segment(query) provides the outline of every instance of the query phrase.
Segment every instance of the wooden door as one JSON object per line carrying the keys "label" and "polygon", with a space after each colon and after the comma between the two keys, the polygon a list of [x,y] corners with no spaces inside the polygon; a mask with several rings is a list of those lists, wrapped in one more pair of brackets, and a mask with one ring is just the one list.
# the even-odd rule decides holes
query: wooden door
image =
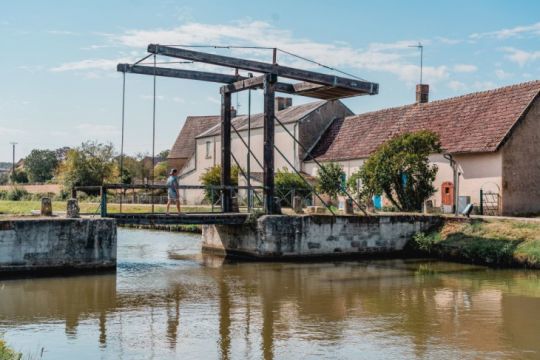
{"label": "wooden door", "polygon": [[442,205],[448,205],[453,206],[454,204],[454,190],[453,183],[451,182],[444,182],[441,186],[441,201]]}

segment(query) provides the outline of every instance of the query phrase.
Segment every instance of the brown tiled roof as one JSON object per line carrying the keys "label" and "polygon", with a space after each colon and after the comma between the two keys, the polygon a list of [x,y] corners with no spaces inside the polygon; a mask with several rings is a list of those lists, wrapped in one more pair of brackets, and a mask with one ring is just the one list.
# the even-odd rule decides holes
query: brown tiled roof
{"label": "brown tiled roof", "polygon": [[220,116],[188,116],[168,156],[169,159],[180,158],[190,158],[196,150],[196,136],[206,131],[220,122]]}
{"label": "brown tiled roof", "polygon": [[318,160],[329,161],[364,158],[369,156],[385,141],[402,133],[423,130],[428,130],[438,133],[444,150],[451,153],[471,153],[496,151],[514,126],[540,91],[540,81],[533,81],[482,92],[421,104],[414,104],[371,112],[335,120],[315,147],[312,153]]}
{"label": "brown tiled roof", "polygon": [[[318,101],[290,107],[280,111],[276,112],[276,117],[283,123],[290,123],[298,121],[313,111],[326,104],[326,101]],[[248,115],[241,115],[236,117],[232,121],[233,126],[239,131],[248,128]],[[260,113],[251,115],[251,129],[263,127],[264,118],[262,113]],[[218,124],[204,133],[200,133],[197,137],[203,137],[219,135],[220,133],[220,125]]]}

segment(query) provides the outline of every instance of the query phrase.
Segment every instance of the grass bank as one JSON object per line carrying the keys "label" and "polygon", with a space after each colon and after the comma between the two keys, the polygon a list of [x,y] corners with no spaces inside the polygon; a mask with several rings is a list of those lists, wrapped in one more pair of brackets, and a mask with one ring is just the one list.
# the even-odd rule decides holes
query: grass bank
{"label": "grass bank", "polygon": [[[17,201],[4,200],[0,200],[0,214],[13,215],[30,215],[32,210],[40,210],[40,201],[21,200]],[[123,212],[144,213],[151,212],[151,204],[123,204]],[[79,202],[81,213],[99,213],[99,203],[91,202]],[[181,211],[192,212],[208,212],[212,210],[209,206],[183,206]],[[66,201],[53,201],[53,211],[58,212],[66,212]],[[107,208],[109,213],[116,213],[120,211],[120,207],[119,204],[108,204]],[[166,205],[155,205],[155,212],[164,213],[166,209]],[[172,205],[171,212],[175,212],[176,208]]]}
{"label": "grass bank", "polygon": [[475,219],[467,222],[448,221],[439,229],[429,233],[420,233],[415,236],[413,243],[414,247],[424,253],[437,256],[442,258],[500,267],[513,266],[540,268],[540,222],[513,220],[485,220]]}

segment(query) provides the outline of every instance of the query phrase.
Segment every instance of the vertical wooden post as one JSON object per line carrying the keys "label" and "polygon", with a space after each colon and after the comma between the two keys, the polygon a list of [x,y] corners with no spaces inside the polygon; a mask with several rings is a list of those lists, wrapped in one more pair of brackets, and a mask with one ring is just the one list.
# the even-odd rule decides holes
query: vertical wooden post
{"label": "vertical wooden post", "polygon": [[101,217],[107,217],[107,190],[105,187],[101,187],[101,200],[100,213]]}
{"label": "vertical wooden post", "polygon": [[[231,94],[222,90],[221,117],[221,187],[231,187]],[[230,188],[224,188],[222,191],[222,208],[223,212],[232,212],[232,196]]]}
{"label": "vertical wooden post", "polygon": [[274,194],[274,129],[275,119],[274,121],[275,111],[274,105],[275,101],[275,84],[277,80],[277,76],[274,74],[266,74],[264,80],[264,140],[263,161],[264,185],[264,207],[265,213],[270,214],[275,213]]}
{"label": "vertical wooden post", "polygon": [[483,189],[480,189],[480,215],[484,215],[483,202]]}

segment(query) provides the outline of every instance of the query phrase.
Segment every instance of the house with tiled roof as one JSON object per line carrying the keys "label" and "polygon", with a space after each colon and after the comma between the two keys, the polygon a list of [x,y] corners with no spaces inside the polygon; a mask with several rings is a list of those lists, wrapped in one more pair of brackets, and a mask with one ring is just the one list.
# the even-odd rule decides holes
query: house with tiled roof
{"label": "house with tiled roof", "polygon": [[[399,134],[421,130],[429,130],[439,134],[444,153],[432,155],[429,160],[439,168],[435,184],[437,191],[428,204],[433,207],[448,210],[455,205],[456,200],[460,197],[463,204],[469,201],[488,213],[510,215],[540,212],[540,188],[537,183],[540,178],[540,81],[534,81],[432,102],[424,102],[420,99],[414,104],[335,119],[312,150],[311,155],[320,162],[339,162],[348,176],[359,169],[364,161],[383,143]],[[315,163],[306,157],[303,170],[313,175],[318,171]],[[456,163],[454,169],[450,164],[450,158]]]}
{"label": "house with tiled roof", "polygon": [[[282,124],[275,123],[275,145],[283,155],[275,151],[275,169],[288,168],[291,172],[293,167],[297,169],[302,169],[302,161],[306,155],[302,149],[287,132],[293,134],[306,149],[312,148],[317,142],[325,131],[333,122],[354,114],[341,101],[318,101],[292,106],[292,98],[276,97],[276,116]],[[180,183],[186,185],[199,185],[201,176],[208,168],[221,163],[221,132],[220,115],[200,117],[189,117],[186,122],[172,148],[169,156],[170,166],[180,169]],[[261,185],[258,176],[263,170],[259,163],[263,163],[263,113],[233,116],[232,125],[238,133],[233,130],[231,136],[231,152],[242,168],[247,171],[248,151],[244,143],[248,141],[248,132],[251,139],[250,144],[253,155],[250,159],[250,169],[252,185]],[[201,203],[203,199],[203,191],[190,189],[181,191],[180,197],[184,203],[193,204]],[[174,164],[170,159],[180,160]]]}
{"label": "house with tiled roof", "polygon": [[211,116],[188,116],[170,151],[167,159],[170,168],[182,169],[187,162],[194,154],[196,146],[196,136],[219,124],[221,119],[219,115],[215,115]]}

